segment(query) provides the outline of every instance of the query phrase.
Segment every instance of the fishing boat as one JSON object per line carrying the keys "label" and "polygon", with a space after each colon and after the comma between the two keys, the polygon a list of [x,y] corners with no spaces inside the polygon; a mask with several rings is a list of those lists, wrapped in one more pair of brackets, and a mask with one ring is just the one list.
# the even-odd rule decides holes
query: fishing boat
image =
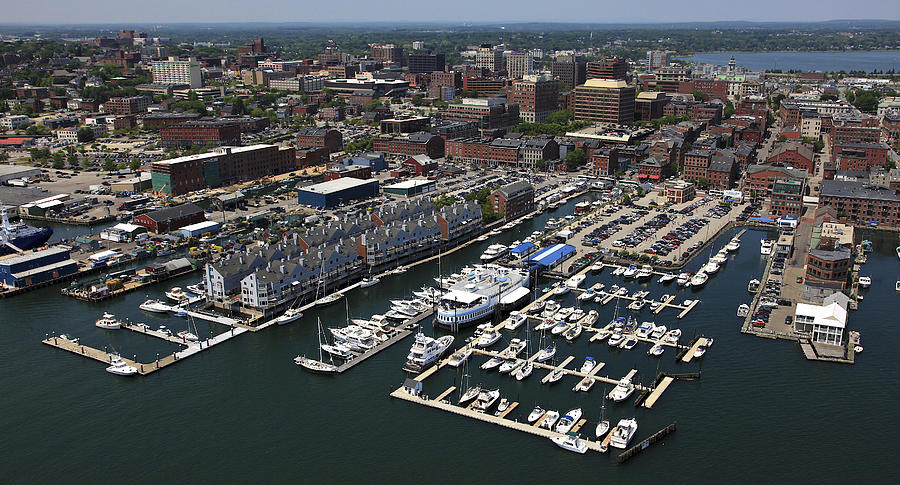
{"label": "fishing boat", "polygon": [[301,312],[299,308],[288,308],[284,313],[275,319],[277,325],[285,325],[297,320],[303,317],[303,313]]}
{"label": "fishing boat", "polygon": [[575,408],[567,412],[560,418],[555,427],[555,431],[559,433],[568,433],[581,417],[583,413],[581,408]]}
{"label": "fishing boat", "polygon": [[448,365],[452,367],[458,367],[464,363],[472,354],[472,348],[468,346],[461,348],[452,354],[448,361]]}
{"label": "fishing boat", "polygon": [[580,438],[577,434],[572,433],[561,436],[554,436],[550,438],[556,445],[565,450],[583,454],[587,452],[587,444],[583,441]]}
{"label": "fishing boat", "polygon": [[104,312],[101,318],[95,321],[95,326],[99,328],[111,330],[116,330],[121,328],[121,322],[115,319],[114,315],[107,312]]}
{"label": "fishing boat", "polygon": [[737,251],[740,247],[740,240],[738,237],[734,237],[725,247],[725,248],[728,252],[732,252]]}
{"label": "fishing boat", "polygon": [[536,422],[539,418],[545,414],[545,410],[539,406],[535,406],[527,418],[527,423],[532,423]]}
{"label": "fishing boat", "polygon": [[617,384],[615,388],[609,393],[607,397],[614,402],[621,402],[627,399],[634,392],[635,388],[629,378],[622,378]]}
{"label": "fishing boat", "polygon": [[474,386],[468,388],[458,400],[458,404],[462,405],[476,398],[482,390],[480,386]]}
{"label": "fishing boat", "polygon": [[748,315],[750,310],[750,306],[748,304],[744,303],[744,304],[739,305],[737,312],[737,316],[742,318],[747,316]]}
{"label": "fishing boat", "polygon": [[552,430],[555,423],[556,423],[560,416],[558,412],[553,410],[551,410],[546,412],[543,420],[540,425],[540,427],[545,429]]}
{"label": "fishing boat", "polygon": [[625,449],[634,436],[638,426],[635,418],[623,419],[619,421],[610,439],[610,446],[622,449]]}
{"label": "fishing boat", "polygon": [[110,373],[118,375],[129,376],[138,373],[138,368],[129,365],[117,354],[113,354],[109,366],[105,370]]}
{"label": "fishing boat", "polygon": [[381,280],[376,277],[365,277],[360,280],[359,288],[365,288],[373,286],[379,283],[380,281]]}
{"label": "fishing boat", "polygon": [[325,374],[333,374],[337,372],[338,368],[333,362],[329,363],[324,361],[323,356],[322,341],[324,332],[323,331],[320,320],[317,319],[318,340],[319,348],[319,359],[317,360],[309,358],[305,356],[295,356],[294,363],[310,371]]}
{"label": "fishing boat", "polygon": [[142,310],[154,313],[168,313],[172,308],[172,307],[157,299],[153,299],[151,300],[147,300],[143,303],[138,306]]}

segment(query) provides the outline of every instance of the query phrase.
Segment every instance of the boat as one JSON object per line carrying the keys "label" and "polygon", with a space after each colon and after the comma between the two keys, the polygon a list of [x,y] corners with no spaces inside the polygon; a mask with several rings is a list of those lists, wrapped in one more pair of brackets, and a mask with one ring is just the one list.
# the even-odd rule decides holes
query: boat
{"label": "boat", "polygon": [[365,277],[360,280],[359,287],[362,288],[370,287],[375,285],[379,283],[380,281],[381,280],[376,277]]}
{"label": "boat", "polygon": [[595,289],[590,288],[579,294],[576,300],[580,302],[585,302],[593,299],[596,295]]}
{"label": "boat", "polygon": [[602,262],[598,261],[598,262],[593,263],[590,268],[591,273],[592,272],[599,272],[603,270],[604,266]]}
{"label": "boat", "polygon": [[151,300],[147,300],[138,306],[140,309],[146,311],[154,313],[168,313],[172,308],[172,307],[157,299],[153,299]]}
{"label": "boat", "polygon": [[558,335],[562,334],[568,330],[571,325],[564,320],[560,320],[552,327],[551,332],[552,335]]}
{"label": "boat", "polygon": [[404,370],[418,372],[437,360],[449,347],[454,342],[454,337],[449,335],[435,339],[424,334],[420,330],[416,335],[414,342],[408,355]]}
{"label": "boat", "polygon": [[524,365],[525,361],[520,359],[508,359],[499,367],[498,371],[502,374],[510,373],[511,374],[515,372],[523,365]]}
{"label": "boat", "polygon": [[477,412],[485,413],[499,399],[500,395],[499,388],[494,390],[482,390],[478,395],[472,409]]}
{"label": "boat", "polygon": [[615,276],[620,276],[624,274],[626,270],[626,268],[624,267],[618,267],[611,273]]}
{"label": "boat", "polygon": [[655,311],[656,310],[663,304],[657,301],[651,301],[650,306],[651,311]]}
{"label": "boat", "polygon": [[625,449],[634,436],[638,426],[635,418],[623,419],[619,421],[610,439],[610,446],[622,449]]}
{"label": "boat", "polygon": [[896,253],[898,258],[900,258],[900,246],[896,246],[898,247],[895,247],[895,253]]}
{"label": "boat", "polygon": [[490,236],[486,234],[481,236],[480,236],[477,238],[476,239],[477,242],[482,242],[487,241],[490,237]]}
{"label": "boat", "polygon": [[568,315],[566,319],[569,323],[576,323],[582,320],[586,314],[584,310],[578,308]]}
{"label": "boat", "polygon": [[527,287],[530,277],[527,270],[515,268],[507,268],[491,264],[478,267],[463,276],[442,295],[437,308],[434,325],[442,328],[455,329],[473,324],[491,317],[503,298],[519,288]]}
{"label": "boat", "polygon": [[0,256],[20,252],[28,251],[42,246],[49,240],[53,233],[53,228],[40,228],[27,225],[23,223],[16,223],[14,224],[9,221],[6,206],[0,209],[0,243]]}
{"label": "boat", "polygon": [[616,347],[620,346],[625,339],[624,334],[620,333],[613,333],[609,338],[607,342],[610,347]]}
{"label": "boat", "polygon": [[548,383],[553,383],[558,382],[561,378],[565,376],[566,373],[564,369],[555,369],[549,373]]}
{"label": "boat", "polygon": [[690,286],[695,287],[701,287],[705,285],[708,280],[707,274],[702,271],[698,271],[690,280]]}
{"label": "boat", "polygon": [[760,255],[771,255],[773,246],[775,241],[765,239],[761,240],[760,251]]}
{"label": "boat", "polygon": [[551,410],[546,412],[543,420],[540,425],[540,427],[545,429],[552,430],[554,425],[560,416],[558,412],[553,410]]}
{"label": "boat", "polygon": [[541,417],[545,414],[545,410],[539,406],[535,406],[527,418],[527,423],[533,423],[537,421]]}
{"label": "boat", "polygon": [[629,378],[622,378],[617,384],[615,388],[609,393],[607,397],[614,402],[621,402],[627,399],[635,391],[635,386],[631,382]]}
{"label": "boat", "polygon": [[662,284],[666,284],[672,281],[677,279],[677,276],[671,273],[667,273],[663,275],[658,279],[658,283]]}
{"label": "boat", "polygon": [[632,265],[623,272],[621,275],[627,279],[629,278],[633,278],[637,275],[638,269],[637,267]]}
{"label": "boat", "polygon": [[189,298],[187,294],[179,287],[172,287],[169,291],[165,292],[165,296],[171,300],[179,303],[184,301]]}
{"label": "boat", "polygon": [[649,265],[642,265],[642,266],[635,277],[639,280],[647,279],[651,277],[653,273],[653,268]]}
{"label": "boat", "polygon": [[858,282],[860,287],[864,288],[868,288],[872,285],[872,281],[871,277],[867,276],[860,276]]}
{"label": "boat", "polygon": [[556,445],[565,450],[583,454],[587,452],[587,444],[583,441],[582,441],[578,435],[573,433],[574,434],[568,434],[561,436],[554,436],[550,438]]}
{"label": "boat", "polygon": [[489,370],[497,367],[503,363],[505,359],[499,356],[495,356],[488,360],[479,367],[484,370]]}
{"label": "boat", "polygon": [[448,365],[452,367],[458,367],[464,363],[472,354],[472,348],[467,346],[462,348],[461,348],[452,354],[448,361]]}
{"label": "boat", "polygon": [[583,325],[579,323],[575,323],[570,326],[563,334],[564,338],[569,341],[573,341],[581,335],[583,331]]}
{"label": "boat", "polygon": [[527,316],[524,314],[517,311],[510,312],[509,321],[503,326],[507,330],[515,330],[519,328],[523,323],[527,322]]}
{"label": "boat", "polygon": [[737,251],[740,247],[740,240],[738,237],[734,237],[725,247],[726,252],[732,252]]}
{"label": "boat", "polygon": [[673,344],[677,344],[678,341],[682,333],[680,329],[671,329],[666,335],[665,342]]}
{"label": "boat", "polygon": [[118,354],[113,354],[109,366],[105,370],[110,373],[118,375],[129,376],[138,373],[138,369],[137,368],[127,364]]}
{"label": "boat", "polygon": [[121,328],[121,322],[115,319],[114,315],[105,311],[101,318],[95,321],[95,326],[99,328],[112,330],[116,330]]}
{"label": "boat", "polygon": [[702,358],[705,354],[708,348],[706,345],[699,345],[697,349],[693,354],[693,358]]}
{"label": "boat", "polygon": [[621,345],[621,347],[627,350],[631,350],[632,349],[637,345],[638,341],[635,337],[628,337]]}
{"label": "boat", "polygon": [[202,295],[206,293],[205,287],[205,283],[202,281],[195,284],[187,285],[186,288],[188,291],[196,295]]}
{"label": "boat", "polygon": [[480,257],[480,261],[487,263],[494,261],[507,254],[509,249],[508,246],[501,244],[492,244],[486,249]]}
{"label": "boat", "polygon": [[613,333],[608,330],[602,329],[603,330],[599,330],[593,340],[600,341],[602,341],[607,338]]}
{"label": "boat", "polygon": [[644,300],[642,299],[636,299],[627,307],[635,311],[641,311],[644,307],[646,304]]}
{"label": "boat", "polygon": [[654,322],[642,322],[639,326],[635,332],[635,335],[640,338],[648,338],[650,334],[655,327]]}
{"label": "boat", "polygon": [[483,333],[479,338],[476,344],[479,348],[486,348],[491,346],[497,342],[501,338],[501,334],[499,332],[492,329],[489,329]]}
{"label": "boat", "polygon": [[496,236],[502,234],[502,231],[498,229],[493,229],[495,230],[491,230],[488,234],[490,236]]}
{"label": "boat", "polygon": [[554,316],[554,318],[565,321],[575,311],[575,307],[562,307]]}
{"label": "boat", "polygon": [[510,402],[507,398],[502,398],[499,403],[497,409],[494,414],[495,416],[499,416],[505,411],[508,409],[511,403]]}
{"label": "boat", "polygon": [[[716,262],[711,260],[703,267],[702,272],[708,274],[715,274],[720,268],[719,264]],[[693,281],[692,284],[693,286]]]}
{"label": "boat", "polygon": [[608,433],[610,426],[609,420],[604,419],[604,412],[605,404],[601,408],[601,417],[595,429],[595,434],[597,439],[600,439]]}
{"label": "boat", "polygon": [[160,326],[159,326],[157,331],[161,334],[168,336],[172,335],[171,329],[170,331],[166,326],[162,325]]}
{"label": "boat", "polygon": [[679,286],[683,286],[687,285],[691,277],[690,273],[685,272],[681,272],[678,276],[676,281]]}
{"label": "boat", "polygon": [[458,399],[458,404],[462,405],[463,404],[472,400],[476,398],[482,390],[480,386],[474,386],[468,388],[464,394]]}
{"label": "boat", "polygon": [[176,335],[181,338],[185,341],[193,342],[197,342],[199,339],[197,335],[193,333],[188,330],[183,330],[185,331],[179,331]]}
{"label": "boat", "polygon": [[591,327],[596,323],[599,318],[599,313],[595,310],[590,310],[581,322],[583,326],[587,327]]}
{"label": "boat", "polygon": [[301,312],[299,308],[288,308],[284,313],[275,319],[277,325],[285,325],[297,320],[303,317],[303,313]]}
{"label": "boat", "polygon": [[295,364],[313,372],[328,374],[332,374],[337,373],[338,367],[332,362],[325,362],[323,358],[322,340],[324,332],[322,328],[321,321],[317,319],[317,325],[319,349],[319,359],[317,360],[303,356],[297,356],[294,360]]}
{"label": "boat", "polygon": [[580,372],[587,374],[596,366],[596,360],[591,356],[586,357],[584,362],[580,369]]}
{"label": "boat", "polygon": [[344,297],[343,293],[337,292],[339,293],[334,293],[323,297],[315,301],[315,305],[320,307],[327,306],[333,304],[337,302]]}
{"label": "boat", "polygon": [[558,282],[553,285],[552,290],[553,295],[558,296],[566,294],[572,289],[568,286],[559,282]]}
{"label": "boat", "polygon": [[565,285],[571,289],[578,288],[583,282],[586,278],[586,274],[578,274],[571,277],[566,280]]}
{"label": "boat", "polygon": [[748,315],[750,310],[750,306],[748,304],[744,303],[744,304],[739,305],[737,312],[737,316],[742,318],[747,316]]}
{"label": "boat", "polygon": [[560,309],[560,305],[556,301],[552,300],[547,300],[543,310],[540,315],[544,318],[551,318]]}
{"label": "boat", "polygon": [[520,381],[526,378],[532,374],[534,369],[534,363],[529,360],[522,366],[516,371],[515,376],[516,380]]}
{"label": "boat", "polygon": [[538,362],[544,362],[551,359],[555,356],[556,352],[556,345],[551,345],[541,350],[535,360]]}
{"label": "boat", "polygon": [[583,413],[581,408],[577,408],[570,410],[560,418],[555,427],[555,430],[560,433],[568,433],[581,417]]}
{"label": "boat", "polygon": [[663,345],[657,343],[657,344],[653,345],[648,352],[648,356],[649,355],[656,357],[661,356],[665,350],[665,348]]}
{"label": "boat", "polygon": [[899,280],[895,282],[895,291],[896,291],[900,292],[900,280]]}

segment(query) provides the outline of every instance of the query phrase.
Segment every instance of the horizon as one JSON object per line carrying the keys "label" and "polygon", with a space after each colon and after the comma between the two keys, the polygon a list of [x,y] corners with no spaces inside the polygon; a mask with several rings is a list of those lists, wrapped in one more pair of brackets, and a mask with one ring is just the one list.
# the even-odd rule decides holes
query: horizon
{"label": "horizon", "polygon": [[0,27],[108,27],[126,24],[130,26],[164,26],[168,25],[187,26],[216,25],[269,25],[273,26],[308,25],[316,26],[329,25],[379,25],[383,26],[402,25],[433,26],[478,26],[493,27],[546,25],[550,26],[569,25],[592,26],[667,26],[676,25],[689,26],[724,23],[723,29],[730,29],[729,25],[742,24],[807,26],[828,24],[849,23],[891,24],[900,22],[900,17],[894,19],[880,18],[838,18],[815,20],[799,20],[785,19],[777,20],[755,19],[671,20],[624,20],[598,21],[576,20],[531,20],[527,19],[468,21],[434,20],[353,20],[349,19],[293,20],[159,20],[155,21],[145,20],[108,20],[91,22],[83,21],[0,21]]}

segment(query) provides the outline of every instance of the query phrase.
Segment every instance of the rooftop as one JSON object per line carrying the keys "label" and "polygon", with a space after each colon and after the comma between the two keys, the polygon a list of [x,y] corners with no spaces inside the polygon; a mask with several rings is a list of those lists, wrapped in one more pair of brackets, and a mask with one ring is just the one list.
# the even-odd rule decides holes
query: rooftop
{"label": "rooftop", "polygon": [[342,178],[333,180],[298,188],[299,191],[304,191],[319,194],[329,194],[358,187],[374,184],[377,186],[377,180],[373,180],[371,179],[365,180],[353,178]]}

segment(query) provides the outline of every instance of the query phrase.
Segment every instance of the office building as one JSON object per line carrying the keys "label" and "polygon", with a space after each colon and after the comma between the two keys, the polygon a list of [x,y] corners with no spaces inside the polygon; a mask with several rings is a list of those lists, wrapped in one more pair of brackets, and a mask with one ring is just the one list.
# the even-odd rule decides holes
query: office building
{"label": "office building", "polygon": [[444,71],[445,67],[445,58],[444,54],[438,54],[420,50],[409,52],[408,59],[408,66],[410,73],[429,73],[439,71]]}
{"label": "office building", "polygon": [[523,181],[518,181],[503,186],[493,192],[490,197],[493,211],[497,214],[503,214],[506,220],[513,220],[532,212],[534,209],[534,189],[530,183]]}
{"label": "office building", "polygon": [[628,68],[626,60],[616,57],[602,59],[598,61],[592,61],[587,63],[586,68],[586,75],[587,79],[598,79],[625,80]]}
{"label": "office building", "polygon": [[574,56],[558,56],[551,65],[551,75],[558,80],[562,89],[567,90],[584,83],[586,79],[586,64],[581,58]]}
{"label": "office building", "polygon": [[461,104],[450,104],[443,114],[443,119],[453,121],[474,122],[480,130],[506,128],[517,125],[519,121],[519,106],[514,103],[507,103],[505,98],[465,98]]}
{"label": "office building", "polygon": [[142,113],[146,112],[148,107],[152,102],[152,98],[145,96],[134,96],[130,97],[118,97],[108,99],[104,104],[104,109],[106,113],[114,114],[127,115]]}
{"label": "office building", "polygon": [[192,57],[186,60],[181,60],[175,57],[169,57],[168,60],[152,61],[151,68],[154,84],[175,84],[186,85],[192,88],[199,88],[203,86],[200,67],[200,64],[197,59]]}
{"label": "office building", "polygon": [[480,68],[486,69],[492,72],[497,72],[503,69],[503,55],[502,51],[488,44],[482,44],[476,52],[476,66]]}
{"label": "office building", "polygon": [[521,80],[514,81],[510,91],[509,102],[519,104],[519,115],[525,122],[543,122],[549,114],[557,111],[558,107],[559,89],[558,91],[559,82],[547,75],[527,75]]}
{"label": "office building", "polygon": [[575,88],[575,119],[582,121],[621,124],[630,124],[634,122],[635,88],[620,80],[590,79]]}
{"label": "office building", "polygon": [[507,55],[507,71],[509,79],[522,79],[527,75],[531,75],[533,71],[533,58],[530,52],[512,52]]}
{"label": "office building", "polygon": [[390,63],[396,66],[401,66],[403,62],[403,47],[392,44],[373,44],[371,47],[371,55],[372,59],[382,62],[386,64]]}

